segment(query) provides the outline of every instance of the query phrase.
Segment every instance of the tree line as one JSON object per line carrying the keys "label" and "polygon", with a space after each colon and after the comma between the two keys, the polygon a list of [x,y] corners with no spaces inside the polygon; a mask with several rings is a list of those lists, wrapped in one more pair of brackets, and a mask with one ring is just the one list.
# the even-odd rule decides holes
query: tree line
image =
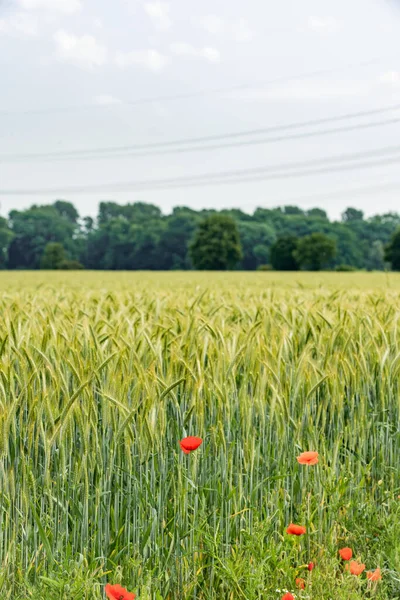
{"label": "tree line", "polygon": [[181,270],[198,269],[221,270],[231,269],[250,270],[295,270],[302,269],[315,270],[328,269],[345,270],[362,269],[369,270],[400,269],[400,214],[388,213],[365,218],[363,212],[354,208],[346,208],[339,221],[331,221],[324,210],[317,208],[305,210],[295,206],[286,206],[270,209],[258,208],[251,214],[238,210],[194,210],[187,207],[175,207],[171,214],[164,215],[156,205],[139,202],[122,205],[112,202],[100,202],[97,218],[81,217],[73,204],[61,199],[49,205],[34,205],[25,210],[11,210],[8,219],[0,217],[0,266],[4,269],[76,269],[80,268],[106,270]]}

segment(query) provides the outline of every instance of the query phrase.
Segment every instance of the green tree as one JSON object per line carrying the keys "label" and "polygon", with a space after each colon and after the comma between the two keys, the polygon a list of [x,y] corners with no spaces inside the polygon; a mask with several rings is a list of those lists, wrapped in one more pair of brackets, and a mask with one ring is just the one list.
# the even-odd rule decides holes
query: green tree
{"label": "green tree", "polygon": [[6,219],[0,216],[0,269],[4,269],[7,265],[8,259],[9,248],[14,235],[9,227]]}
{"label": "green tree", "polygon": [[74,224],[78,224],[77,223],[79,219],[79,214],[75,207],[72,203],[62,200],[58,200],[52,205],[57,211],[60,215],[62,217],[68,220]]}
{"label": "green tree", "polygon": [[63,270],[80,270],[84,269],[84,267],[79,261],[66,259],[60,262],[58,268],[58,269]]}
{"label": "green tree", "polygon": [[275,234],[274,230],[270,225],[256,222],[250,222],[246,221],[238,222],[238,226],[243,256],[239,267],[245,270],[255,270],[260,265],[269,262],[269,254],[270,248],[275,239]]}
{"label": "green tree", "polygon": [[349,206],[342,214],[342,219],[344,222],[359,221],[363,220],[364,215],[363,211],[350,207]]}
{"label": "green tree", "polygon": [[307,216],[310,217],[317,217],[325,219],[329,219],[328,218],[326,211],[322,209],[318,208],[312,208],[307,211]]}
{"label": "green tree", "polygon": [[275,243],[271,246],[270,253],[270,261],[273,268],[280,271],[297,271],[299,268],[299,264],[294,255],[294,253],[297,247],[298,238],[294,236],[284,236],[277,239]]}
{"label": "green tree", "polygon": [[216,214],[208,217],[201,222],[195,234],[194,239],[189,248],[191,259],[193,264],[196,269],[205,270],[222,270],[233,269],[242,257],[239,232],[235,220],[231,217]]}
{"label": "green tree", "polygon": [[294,256],[301,267],[307,270],[318,271],[328,264],[336,255],[336,241],[322,233],[313,233],[302,238],[298,241],[296,250],[294,252]]}
{"label": "green tree", "polygon": [[48,269],[52,270],[59,269],[61,264],[65,261],[65,252],[64,247],[59,243],[55,242],[51,242],[46,245],[40,264],[41,269]]}
{"label": "green tree", "polygon": [[289,216],[289,215],[293,216],[295,215],[297,216],[304,215],[304,211],[298,207],[296,206],[286,205],[281,209],[284,214],[285,215]]}
{"label": "green tree", "polygon": [[79,251],[79,246],[76,239],[77,225],[68,218],[63,217],[54,206],[35,206],[23,211],[11,211],[9,217],[9,223],[14,236],[9,247],[8,258],[8,268],[17,268],[36,269],[40,267],[40,263],[46,246],[49,242],[59,242],[65,249],[71,258],[76,258]]}
{"label": "green tree", "polygon": [[172,269],[179,269],[183,270],[191,268],[191,263],[188,248],[199,221],[200,220],[196,212],[180,210],[178,211],[173,211],[172,215],[165,218],[165,226],[163,230],[158,248],[158,268],[167,270]]}
{"label": "green tree", "polygon": [[366,259],[366,266],[367,270],[383,270],[385,267],[385,248],[383,244],[380,240],[375,240],[369,249]]}
{"label": "green tree", "polygon": [[385,249],[385,253],[384,257],[387,262],[391,263],[392,270],[396,271],[400,271],[400,227],[392,236],[390,241],[388,245],[387,245]]}

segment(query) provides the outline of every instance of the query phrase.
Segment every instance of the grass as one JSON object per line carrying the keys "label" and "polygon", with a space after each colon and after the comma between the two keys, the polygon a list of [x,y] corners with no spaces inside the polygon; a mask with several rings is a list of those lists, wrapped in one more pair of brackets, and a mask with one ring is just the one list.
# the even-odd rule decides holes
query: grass
{"label": "grass", "polygon": [[[0,273],[0,594],[3,599],[100,600],[105,581],[120,582],[144,600],[242,600],[280,599],[283,589],[293,591],[297,576],[305,577],[308,587],[295,598],[349,600],[367,598],[400,599],[400,384],[400,276],[391,274],[163,273],[21,273]],[[365,580],[345,573],[336,551],[348,545],[369,569],[381,567],[384,580],[369,590]],[[186,457],[177,442],[187,434],[205,438],[199,450]],[[307,449],[318,449],[321,461],[314,467],[298,466],[295,456]],[[295,540],[284,532],[290,521],[306,525],[309,533]],[[311,574],[303,567],[311,560],[318,564]]]}

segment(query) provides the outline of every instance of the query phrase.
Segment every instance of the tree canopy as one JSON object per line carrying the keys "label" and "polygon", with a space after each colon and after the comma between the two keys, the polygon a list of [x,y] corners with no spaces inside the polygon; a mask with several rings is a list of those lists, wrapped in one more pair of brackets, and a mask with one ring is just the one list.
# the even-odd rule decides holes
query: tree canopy
{"label": "tree canopy", "polygon": [[[196,210],[183,206],[177,206],[167,216],[155,205],[139,202],[120,204],[113,201],[100,202],[97,216],[81,216],[73,204],[64,199],[58,199],[53,204],[32,206],[24,210],[11,210],[8,219],[0,217],[0,268],[15,269],[39,269],[45,264],[44,255],[48,244],[59,244],[63,247],[65,265],[76,268],[81,264],[88,269],[133,270],[146,269],[159,270],[200,268],[257,270],[272,268],[282,270],[336,268],[345,266],[357,269],[381,270],[391,265],[394,270],[400,269],[397,257],[400,214],[388,213],[366,218],[361,210],[350,207],[345,210],[340,220],[331,221],[323,209],[316,207],[306,210],[291,205],[275,208],[258,208],[251,214],[238,209],[210,210]],[[326,238],[328,238],[331,250],[327,250]]]}
{"label": "tree canopy", "polygon": [[233,269],[242,257],[239,232],[236,222],[231,216],[223,215],[212,215],[203,220],[199,225],[189,248],[190,254],[194,267],[201,270],[224,270]]}

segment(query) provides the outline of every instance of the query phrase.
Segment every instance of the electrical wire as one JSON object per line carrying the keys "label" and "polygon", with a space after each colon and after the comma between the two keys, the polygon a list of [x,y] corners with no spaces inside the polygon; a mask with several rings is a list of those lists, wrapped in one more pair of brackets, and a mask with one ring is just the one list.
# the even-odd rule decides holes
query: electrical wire
{"label": "electrical wire", "polygon": [[[334,156],[314,161],[308,161],[292,163],[286,163],[257,168],[206,173],[186,177],[149,180],[140,180],[128,182],[118,182],[107,184],[99,184],[84,186],[73,186],[64,188],[20,189],[14,189],[0,190],[0,195],[4,196],[79,193],[100,193],[106,191],[114,192],[124,190],[163,190],[179,188],[224,185],[230,183],[246,183],[264,180],[269,180],[307,177],[311,175],[330,174],[330,173],[392,165],[400,162],[400,146],[392,148],[384,148],[369,152]],[[367,160],[375,157],[379,157],[374,160]]]}
{"label": "electrical wire", "polygon": [[[340,127],[298,133],[282,136],[278,136],[260,139],[240,140],[233,142],[227,142],[171,148],[161,148],[155,147],[143,152],[136,151],[140,146],[128,146],[115,148],[69,151],[64,151],[48,153],[18,154],[0,155],[0,162],[11,163],[37,161],[51,162],[61,160],[92,160],[128,157],[132,158],[159,155],[165,155],[198,152],[228,148],[234,148],[246,146],[261,145],[328,135],[375,128],[400,123],[400,116],[395,118]],[[225,134],[222,138],[237,134]],[[169,145],[175,142],[167,142],[161,145]],[[335,118],[351,118],[342,116]],[[288,125],[282,127],[289,128],[292,126]],[[301,127],[298,123],[295,127]],[[185,142],[190,143],[189,139]]]}

